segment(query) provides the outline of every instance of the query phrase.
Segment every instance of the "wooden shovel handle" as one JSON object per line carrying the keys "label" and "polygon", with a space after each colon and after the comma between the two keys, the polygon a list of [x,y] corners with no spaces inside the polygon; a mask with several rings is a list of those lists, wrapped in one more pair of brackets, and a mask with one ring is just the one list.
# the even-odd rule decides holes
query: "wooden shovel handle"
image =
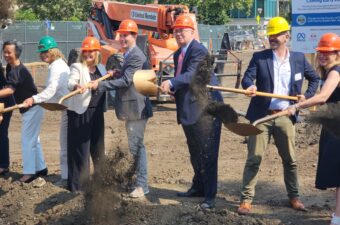
{"label": "wooden shovel handle", "polygon": [[[71,92],[61,98],[58,103],[61,104],[62,104],[63,101],[71,97],[80,93],[81,91],[81,89],[77,89],[77,90]],[[107,74],[95,80],[95,81],[99,81],[98,82],[106,79],[112,76],[111,74]],[[84,86],[87,88],[91,87],[90,86],[90,83],[89,83]]]}
{"label": "wooden shovel handle", "polygon": [[[281,99],[292,100],[297,101],[298,99],[298,97],[294,96],[280,95],[264,92],[257,91],[254,93],[258,96],[269,97]],[[207,88],[215,90],[223,91],[228,92],[238,93],[245,94],[250,94],[250,92],[246,90],[233,88],[228,88],[224,87],[216,86],[207,85]]]}
{"label": "wooden shovel handle", "polygon": [[267,116],[259,119],[253,122],[252,125],[256,126],[257,125],[261,123],[263,123],[274,119],[278,117],[288,115],[289,111],[288,113],[288,110],[283,110],[283,111],[276,113],[272,115]]}
{"label": "wooden shovel handle", "polygon": [[9,107],[3,109],[0,113],[4,113],[12,111],[18,109],[22,108],[26,105],[22,104],[19,104]]}

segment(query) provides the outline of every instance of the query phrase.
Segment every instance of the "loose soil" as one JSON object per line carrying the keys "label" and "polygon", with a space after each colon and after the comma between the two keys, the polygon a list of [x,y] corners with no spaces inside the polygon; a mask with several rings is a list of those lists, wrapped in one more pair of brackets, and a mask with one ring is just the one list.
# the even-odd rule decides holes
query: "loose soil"
{"label": "loose soil", "polygon": [[[149,120],[145,134],[145,145],[147,149],[150,192],[145,198],[134,200],[128,198],[126,194],[133,161],[128,152],[124,123],[117,120],[112,109],[105,114],[105,139],[107,159],[103,163],[101,176],[94,176],[85,193],[73,193],[52,184],[59,179],[59,134],[60,112],[46,112],[40,136],[50,175],[44,177],[46,184],[41,180],[28,184],[23,184],[18,181],[22,171],[21,148],[20,139],[21,117],[17,111],[13,114],[10,126],[10,141],[11,171],[8,176],[0,179],[0,224],[16,225],[47,224],[58,225],[84,224],[159,225],[194,225],[251,224],[286,225],[300,224],[323,225],[329,224],[331,214],[335,205],[335,190],[320,191],[314,188],[314,183],[318,152],[319,125],[313,125],[305,121],[297,124],[297,156],[301,198],[309,210],[305,212],[298,212],[289,207],[283,180],[282,163],[272,140],[262,162],[252,213],[248,216],[239,216],[236,212],[239,202],[242,174],[247,154],[245,137],[238,136],[223,127],[218,167],[219,173],[218,191],[216,209],[211,211],[202,211],[197,208],[202,198],[177,198],[175,192],[187,190],[190,186],[193,173],[190,163],[186,142],[182,129],[177,125],[175,107],[174,103],[154,104],[154,116]],[[236,110],[245,112],[250,99],[242,95],[226,94],[225,103],[229,104]],[[43,88],[47,68],[41,67],[35,70],[35,79],[40,88]],[[247,66],[251,52],[239,54],[243,62],[243,70]],[[233,87],[235,81],[223,80],[225,86]],[[246,122],[244,118],[240,117],[240,122]]]}

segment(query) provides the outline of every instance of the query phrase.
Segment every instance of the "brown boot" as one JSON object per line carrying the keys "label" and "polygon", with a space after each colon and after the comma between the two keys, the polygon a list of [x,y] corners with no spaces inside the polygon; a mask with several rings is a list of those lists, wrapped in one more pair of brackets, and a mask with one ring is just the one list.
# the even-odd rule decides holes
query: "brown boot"
{"label": "brown boot", "polygon": [[247,202],[242,202],[237,210],[237,213],[240,215],[246,215],[250,213],[251,207],[251,203]]}
{"label": "brown boot", "polygon": [[293,198],[292,197],[289,201],[290,204],[293,209],[303,211],[307,211],[307,210],[300,199],[297,197]]}

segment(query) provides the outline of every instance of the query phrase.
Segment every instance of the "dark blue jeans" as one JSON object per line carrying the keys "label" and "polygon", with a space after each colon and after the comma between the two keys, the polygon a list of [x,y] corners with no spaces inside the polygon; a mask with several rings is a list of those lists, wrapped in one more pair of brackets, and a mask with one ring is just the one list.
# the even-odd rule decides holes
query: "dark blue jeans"
{"label": "dark blue jeans", "polygon": [[186,126],[182,126],[187,140],[187,144],[189,149],[191,162],[194,172],[193,183],[191,187],[204,194],[205,199],[210,199],[215,198],[217,191],[217,174],[219,146],[220,142],[221,128],[221,121],[209,115],[205,115],[200,118],[195,124]]}
{"label": "dark blue jeans", "polygon": [[8,130],[10,122],[11,116],[12,116],[12,112],[8,112],[10,113],[4,113],[3,116],[3,120],[1,124],[0,122],[0,168],[8,168],[9,166],[9,147]]}

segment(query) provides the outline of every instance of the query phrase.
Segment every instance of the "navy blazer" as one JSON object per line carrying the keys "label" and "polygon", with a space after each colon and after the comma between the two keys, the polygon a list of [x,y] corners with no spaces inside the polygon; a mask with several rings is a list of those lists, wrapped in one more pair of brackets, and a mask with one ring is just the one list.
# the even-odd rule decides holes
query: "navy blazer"
{"label": "navy blazer", "polygon": [[[274,86],[273,81],[274,74],[273,55],[271,48],[263,51],[254,53],[252,58],[242,80],[242,87],[245,89],[254,84],[254,80],[258,91],[273,93]],[[291,69],[291,86],[289,95],[294,96],[301,94],[301,90],[303,83],[303,78],[305,78],[309,81],[307,90],[304,94],[306,98],[312,97],[315,93],[318,87],[320,78],[305,57],[303,53],[290,51],[290,58],[289,58]],[[246,116],[246,118],[252,122],[267,115],[267,111],[270,105],[271,99],[272,98],[256,96],[251,99]],[[290,104],[294,104],[293,100]]]}
{"label": "navy blazer", "polygon": [[[172,85],[171,90],[175,92],[175,96],[177,115],[177,122],[185,126],[195,124],[201,116],[203,109],[197,101],[196,97],[191,94],[190,89],[190,83],[199,63],[204,60],[205,57],[208,53],[207,49],[201,44],[194,39],[190,44],[187,49],[182,65],[181,73],[175,77],[170,80]],[[219,101],[224,101],[220,93],[216,91],[212,91],[210,97],[212,100]],[[178,58],[181,52],[181,47],[174,54],[175,71],[177,70]],[[211,80],[211,85],[217,85],[217,80],[214,75]]]}

